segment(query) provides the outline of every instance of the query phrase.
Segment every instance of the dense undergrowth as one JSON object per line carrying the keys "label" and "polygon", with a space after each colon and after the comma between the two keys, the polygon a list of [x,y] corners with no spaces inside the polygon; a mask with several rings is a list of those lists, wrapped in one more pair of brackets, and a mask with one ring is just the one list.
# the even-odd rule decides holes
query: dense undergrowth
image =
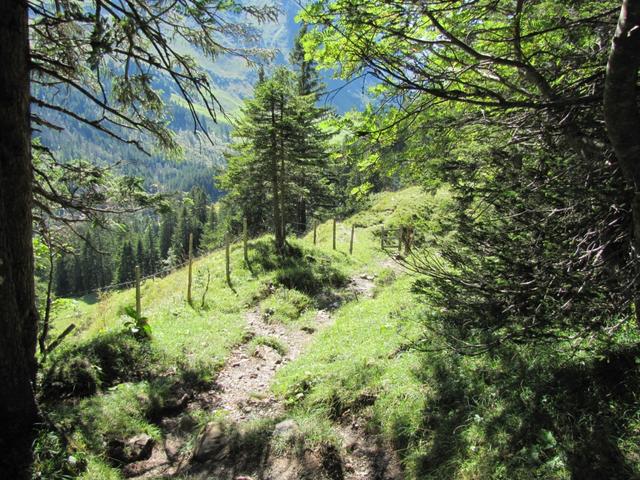
{"label": "dense undergrowth", "polygon": [[[299,425],[304,439],[302,448],[322,448],[329,445],[342,452],[338,430],[354,418],[365,424],[367,432],[398,451],[408,479],[543,479],[640,478],[640,375],[637,368],[640,350],[636,328],[629,324],[612,335],[608,344],[527,344],[504,346],[473,356],[458,354],[428,328],[437,314],[424,292],[412,292],[416,277],[397,268],[379,249],[379,230],[383,224],[388,228],[419,220],[423,226],[445,211],[449,197],[444,190],[432,196],[412,189],[374,197],[368,208],[338,226],[338,251],[331,250],[331,222],[319,226],[315,248],[311,236],[291,241],[290,255],[284,263],[277,258],[269,236],[252,242],[249,266],[244,265],[241,246],[232,247],[232,290],[224,284],[223,252],[216,252],[196,262],[197,276],[209,269],[212,281],[202,307],[200,300],[205,284],[197,280],[194,306],[187,305],[184,298],[185,271],[143,285],[143,309],[153,329],[150,341],[137,340],[124,329],[124,307],[132,303],[133,291],[117,292],[92,305],[79,305],[81,332],[47,359],[41,368],[40,397],[46,421],[36,443],[36,478],[121,479],[117,461],[107,458],[109,443],[142,432],[159,439],[163,434],[156,421],[181,392],[207,387],[234,345],[251,341],[253,348],[263,344],[286,354],[284,347],[271,337],[247,338],[244,315],[256,308],[271,321],[297,328],[311,325],[317,308],[333,308],[334,324],[319,332],[303,355],[279,370],[272,387]],[[344,287],[350,277],[363,273],[375,276],[374,298],[356,298]],[[194,435],[213,415],[201,410],[191,415]],[[357,225],[355,254],[347,255],[350,221]],[[257,439],[272,426],[256,426]],[[62,318],[56,325],[59,330],[70,320]],[[413,205],[427,205],[421,212]]]}

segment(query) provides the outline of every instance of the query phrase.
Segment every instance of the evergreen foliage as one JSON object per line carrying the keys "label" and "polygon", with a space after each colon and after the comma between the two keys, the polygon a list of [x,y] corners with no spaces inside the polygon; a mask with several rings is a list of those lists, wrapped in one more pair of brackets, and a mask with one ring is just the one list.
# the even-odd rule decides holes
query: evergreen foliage
{"label": "evergreen foliage", "polygon": [[247,100],[242,110],[242,116],[234,131],[233,153],[228,156],[228,167],[221,179],[221,186],[229,192],[227,201],[234,203],[254,230],[270,228],[275,234],[278,250],[283,252],[287,226],[306,219],[307,212],[312,213],[317,208],[321,193],[329,189],[323,176],[326,165],[326,136],[319,124],[327,112],[315,106],[316,94],[299,95],[297,76],[283,68],[277,68],[273,75],[256,85],[254,99]]}
{"label": "evergreen foliage", "polygon": [[135,277],[135,273],[136,259],[132,245],[130,241],[125,241],[122,245],[122,250],[120,255],[118,268],[117,271],[117,282],[120,284],[125,284],[134,281]]}
{"label": "evergreen foliage", "polygon": [[429,321],[429,329],[437,329],[457,349],[477,353],[506,342],[560,341],[566,337],[607,339],[612,328],[632,316],[636,276],[629,228],[630,198],[607,141],[599,100],[602,96],[609,41],[618,2],[584,1],[576,8],[563,2],[512,2],[495,9],[495,2],[444,2],[427,6],[404,2],[318,1],[302,15],[304,20],[317,25],[303,40],[323,65],[340,62],[345,76],[368,72],[381,82],[375,89],[379,107],[349,120],[351,128],[360,132],[352,151],[374,151],[359,162],[411,178],[429,188],[444,184],[451,186],[456,204],[436,229],[448,235],[432,235],[407,264],[426,277],[415,286],[437,302],[441,312],[438,322]]}

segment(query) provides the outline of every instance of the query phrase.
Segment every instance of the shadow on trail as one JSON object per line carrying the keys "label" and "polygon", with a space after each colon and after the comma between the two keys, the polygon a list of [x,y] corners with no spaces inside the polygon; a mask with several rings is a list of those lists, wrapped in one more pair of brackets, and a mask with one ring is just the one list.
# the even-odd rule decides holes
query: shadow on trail
{"label": "shadow on trail", "polygon": [[319,453],[314,453],[305,447],[303,437],[294,434],[282,436],[277,427],[277,419],[259,421],[252,424],[238,424],[231,422],[210,423],[197,439],[193,454],[187,465],[181,469],[180,474],[186,474],[195,478],[215,478],[221,480],[229,480],[249,475],[253,480],[264,480],[274,478],[285,480],[310,479],[343,480],[341,460],[337,452],[329,447],[321,448]]}

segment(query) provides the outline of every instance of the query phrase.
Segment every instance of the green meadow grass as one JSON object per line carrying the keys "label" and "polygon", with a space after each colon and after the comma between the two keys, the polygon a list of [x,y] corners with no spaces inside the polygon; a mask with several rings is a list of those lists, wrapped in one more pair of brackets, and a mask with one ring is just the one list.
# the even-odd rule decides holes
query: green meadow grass
{"label": "green meadow grass", "polygon": [[331,419],[338,420],[346,411],[361,415],[368,420],[371,431],[381,432],[393,441],[398,435],[409,435],[419,422],[419,415],[424,402],[423,388],[413,370],[419,366],[419,353],[403,351],[422,331],[412,319],[420,310],[410,292],[411,279],[406,275],[381,290],[376,297],[348,303],[334,312],[335,323],[318,334],[309,348],[302,356],[279,371],[272,387],[275,394],[284,400],[294,418],[312,430],[306,432],[311,442],[335,442],[336,435],[331,426]]}
{"label": "green meadow grass", "polygon": [[[337,224],[337,250],[331,249],[332,221],[318,225],[316,246],[311,232],[299,239],[289,239],[293,254],[283,262],[276,256],[270,235],[250,241],[249,266],[245,265],[241,244],[231,245],[231,288],[225,282],[224,251],[215,251],[194,261],[194,282],[192,306],[186,302],[187,270],[186,266],[163,278],[145,280],[141,287],[142,311],[152,329],[147,352],[137,352],[126,339],[125,308],[135,304],[135,289],[112,292],[101,296],[59,300],[53,320],[54,336],[72,322],[79,327],[42,366],[45,373],[58,358],[62,364],[80,355],[79,366],[88,370],[89,382],[96,380],[97,392],[74,401],[48,404],[51,419],[73,439],[73,453],[82,457],[87,466],[81,478],[118,479],[120,474],[103,459],[108,440],[145,432],[156,438],[162,434],[150,419],[174,384],[186,381],[196,385],[212,381],[235,345],[248,341],[245,315],[256,308],[270,312],[269,320],[293,327],[313,326],[318,299],[341,290],[351,276],[362,274],[376,275],[375,298],[356,301],[348,294],[342,306],[334,312],[336,324],[321,332],[303,356],[280,371],[272,388],[287,404],[311,443],[338,442],[331,419],[346,409],[361,411],[373,430],[379,430],[390,439],[412,435],[418,423],[415,418],[424,401],[423,387],[413,374],[418,354],[405,352],[402,347],[420,334],[416,323],[410,320],[421,309],[410,293],[411,278],[399,276],[382,263],[388,255],[379,249],[381,225],[390,228],[412,221],[415,206],[429,199],[440,203],[442,199],[414,189],[374,195],[367,210]],[[283,352],[287,350],[266,336],[252,339],[252,346],[269,345]],[[130,365],[112,364],[112,357],[126,352]],[[54,372],[61,381],[77,373],[60,368]],[[352,224],[356,225],[353,256],[348,251]],[[202,302],[208,274],[212,280]],[[118,338],[112,349],[104,348]],[[40,458],[42,464],[47,458],[46,451]],[[105,371],[115,372],[106,379]]]}

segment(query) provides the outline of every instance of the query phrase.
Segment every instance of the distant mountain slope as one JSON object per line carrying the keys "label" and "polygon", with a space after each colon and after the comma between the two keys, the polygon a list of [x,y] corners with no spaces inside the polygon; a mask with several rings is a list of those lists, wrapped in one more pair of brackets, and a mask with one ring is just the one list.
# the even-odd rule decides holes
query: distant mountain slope
{"label": "distant mountain slope", "polygon": [[[184,159],[178,161],[167,158],[166,154],[155,150],[150,157],[84,124],[58,113],[34,108],[36,112],[53,123],[65,129],[61,132],[44,129],[35,133],[40,140],[63,160],[86,158],[103,165],[114,165],[122,173],[143,177],[149,189],[164,191],[189,191],[193,185],[201,185],[213,199],[219,194],[215,188],[213,178],[217,170],[224,167],[224,151],[228,143],[231,129],[230,120],[242,105],[243,100],[252,94],[257,75],[256,71],[242,59],[225,55],[215,61],[209,60],[187,44],[176,47],[184,52],[191,54],[210,75],[216,97],[224,113],[218,116],[215,123],[208,115],[204,108],[196,106],[196,110],[204,120],[210,139],[202,134],[196,134],[189,109],[169,79],[157,78],[156,87],[162,90],[171,117],[170,126],[184,150]],[[299,6],[292,0],[276,0],[283,14],[277,23],[268,23],[256,26],[261,34],[260,47],[276,50],[274,64],[286,64],[299,26],[294,22]],[[78,93],[63,90],[55,93],[56,100],[71,110],[88,118],[99,118],[101,113],[95,106]],[[349,85],[337,94],[332,93],[323,101],[341,112],[362,106],[362,94],[360,86]],[[328,89],[332,91],[345,83],[329,79],[325,74]]]}

